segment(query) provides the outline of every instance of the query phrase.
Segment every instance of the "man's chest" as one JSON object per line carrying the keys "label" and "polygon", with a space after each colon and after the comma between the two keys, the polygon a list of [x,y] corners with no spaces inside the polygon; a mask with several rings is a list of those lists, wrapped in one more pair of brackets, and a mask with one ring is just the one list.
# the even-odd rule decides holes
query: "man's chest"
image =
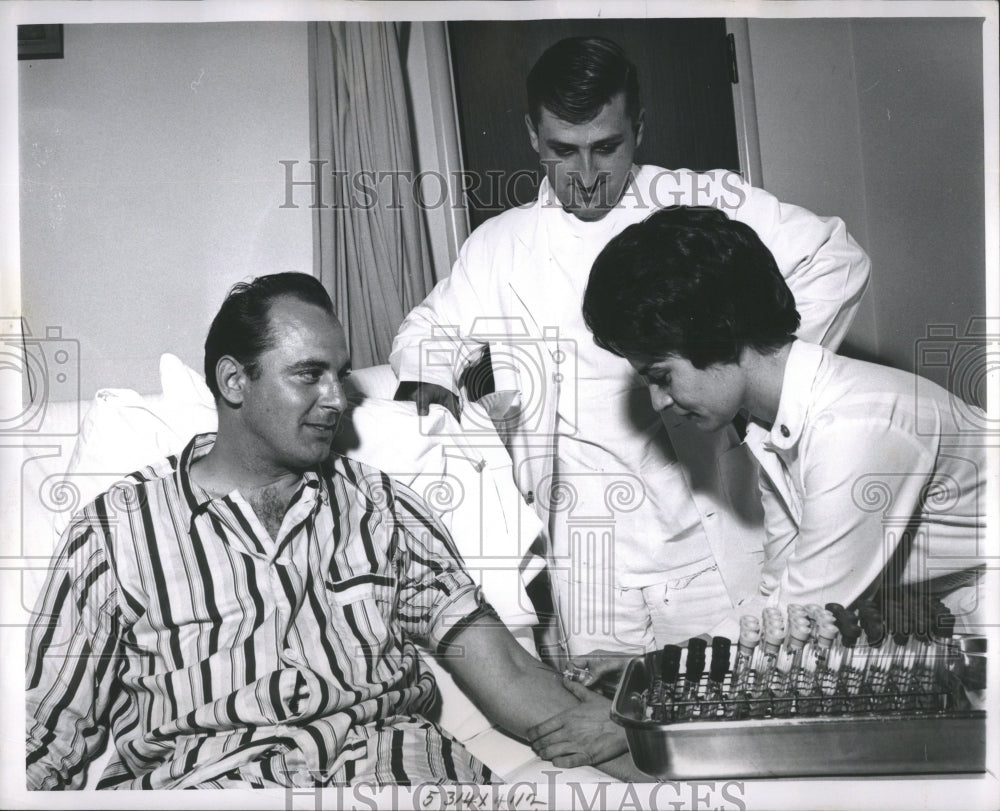
{"label": "man's chest", "polygon": [[[341,674],[337,680],[359,685],[377,674],[376,661],[394,648],[393,620],[394,596],[398,579],[387,554],[389,542],[385,527],[369,527],[363,542],[348,516],[312,516],[289,529],[286,521],[273,547],[253,532],[250,523],[231,525],[213,515],[197,520],[190,536],[162,537],[147,559],[122,560],[122,583],[131,604],[145,607],[127,628],[127,643],[144,658],[144,672],[199,670],[228,682],[230,674],[249,670],[262,671],[307,663],[326,675]],[[354,666],[361,650],[372,663]]]}

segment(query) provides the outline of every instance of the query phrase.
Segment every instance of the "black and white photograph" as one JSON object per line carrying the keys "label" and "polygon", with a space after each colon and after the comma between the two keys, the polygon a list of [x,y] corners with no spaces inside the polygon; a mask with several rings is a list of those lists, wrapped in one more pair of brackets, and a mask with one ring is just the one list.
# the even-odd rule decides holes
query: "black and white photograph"
{"label": "black and white photograph", "polygon": [[976,0],[643,1],[459,0],[237,2],[15,0],[0,5],[0,672],[3,715],[0,808],[521,809],[525,811],[1000,808],[997,653],[1000,637],[1000,5]]}

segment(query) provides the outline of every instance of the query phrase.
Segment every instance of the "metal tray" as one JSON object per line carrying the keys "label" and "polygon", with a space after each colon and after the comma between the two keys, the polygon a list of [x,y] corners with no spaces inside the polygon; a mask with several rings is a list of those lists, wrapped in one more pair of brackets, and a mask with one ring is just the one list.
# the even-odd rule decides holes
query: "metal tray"
{"label": "metal tray", "polygon": [[626,697],[646,688],[648,677],[643,656],[630,661],[616,691],[611,718],[625,728],[631,755],[638,769],[658,779],[691,779],[714,778],[966,773],[985,772],[986,713],[981,710],[948,710],[929,712],[868,713],[855,715],[659,723],[638,717]]}

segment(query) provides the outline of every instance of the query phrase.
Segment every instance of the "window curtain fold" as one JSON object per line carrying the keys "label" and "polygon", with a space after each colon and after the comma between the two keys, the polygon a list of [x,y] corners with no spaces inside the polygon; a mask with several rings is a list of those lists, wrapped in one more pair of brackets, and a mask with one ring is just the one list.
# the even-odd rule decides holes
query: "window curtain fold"
{"label": "window curtain fold", "polygon": [[428,248],[427,227],[415,184],[415,157],[402,60],[404,23],[310,22],[311,90],[314,120],[313,147],[322,193],[314,218],[314,272],[330,293],[346,333],[355,369],[387,362],[393,338],[404,316],[429,293],[435,281]]}

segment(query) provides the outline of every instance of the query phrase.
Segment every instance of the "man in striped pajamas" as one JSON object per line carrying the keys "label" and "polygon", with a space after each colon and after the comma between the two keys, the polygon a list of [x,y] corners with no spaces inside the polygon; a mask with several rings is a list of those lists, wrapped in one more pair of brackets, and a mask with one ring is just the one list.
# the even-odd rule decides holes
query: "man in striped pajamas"
{"label": "man in striped pajamas", "polygon": [[[341,379],[350,371],[346,342],[329,297],[313,276],[280,273],[235,286],[215,318],[206,341],[205,375],[219,408],[219,433],[195,436],[182,452],[129,475],[81,511],[64,533],[27,637],[27,780],[29,789],[81,788],[89,765],[113,737],[114,751],[97,788],[288,787],[366,782],[379,785],[494,780],[488,768],[424,716],[437,698],[433,677],[420,665],[416,643],[436,651],[460,684],[495,723],[521,736],[541,720],[579,703],[558,676],[525,653],[480,596],[448,534],[419,498],[378,471],[329,452],[346,401]],[[606,741],[582,741],[547,753],[559,767],[600,762]],[[626,755],[598,765],[616,777],[637,777]]]}

